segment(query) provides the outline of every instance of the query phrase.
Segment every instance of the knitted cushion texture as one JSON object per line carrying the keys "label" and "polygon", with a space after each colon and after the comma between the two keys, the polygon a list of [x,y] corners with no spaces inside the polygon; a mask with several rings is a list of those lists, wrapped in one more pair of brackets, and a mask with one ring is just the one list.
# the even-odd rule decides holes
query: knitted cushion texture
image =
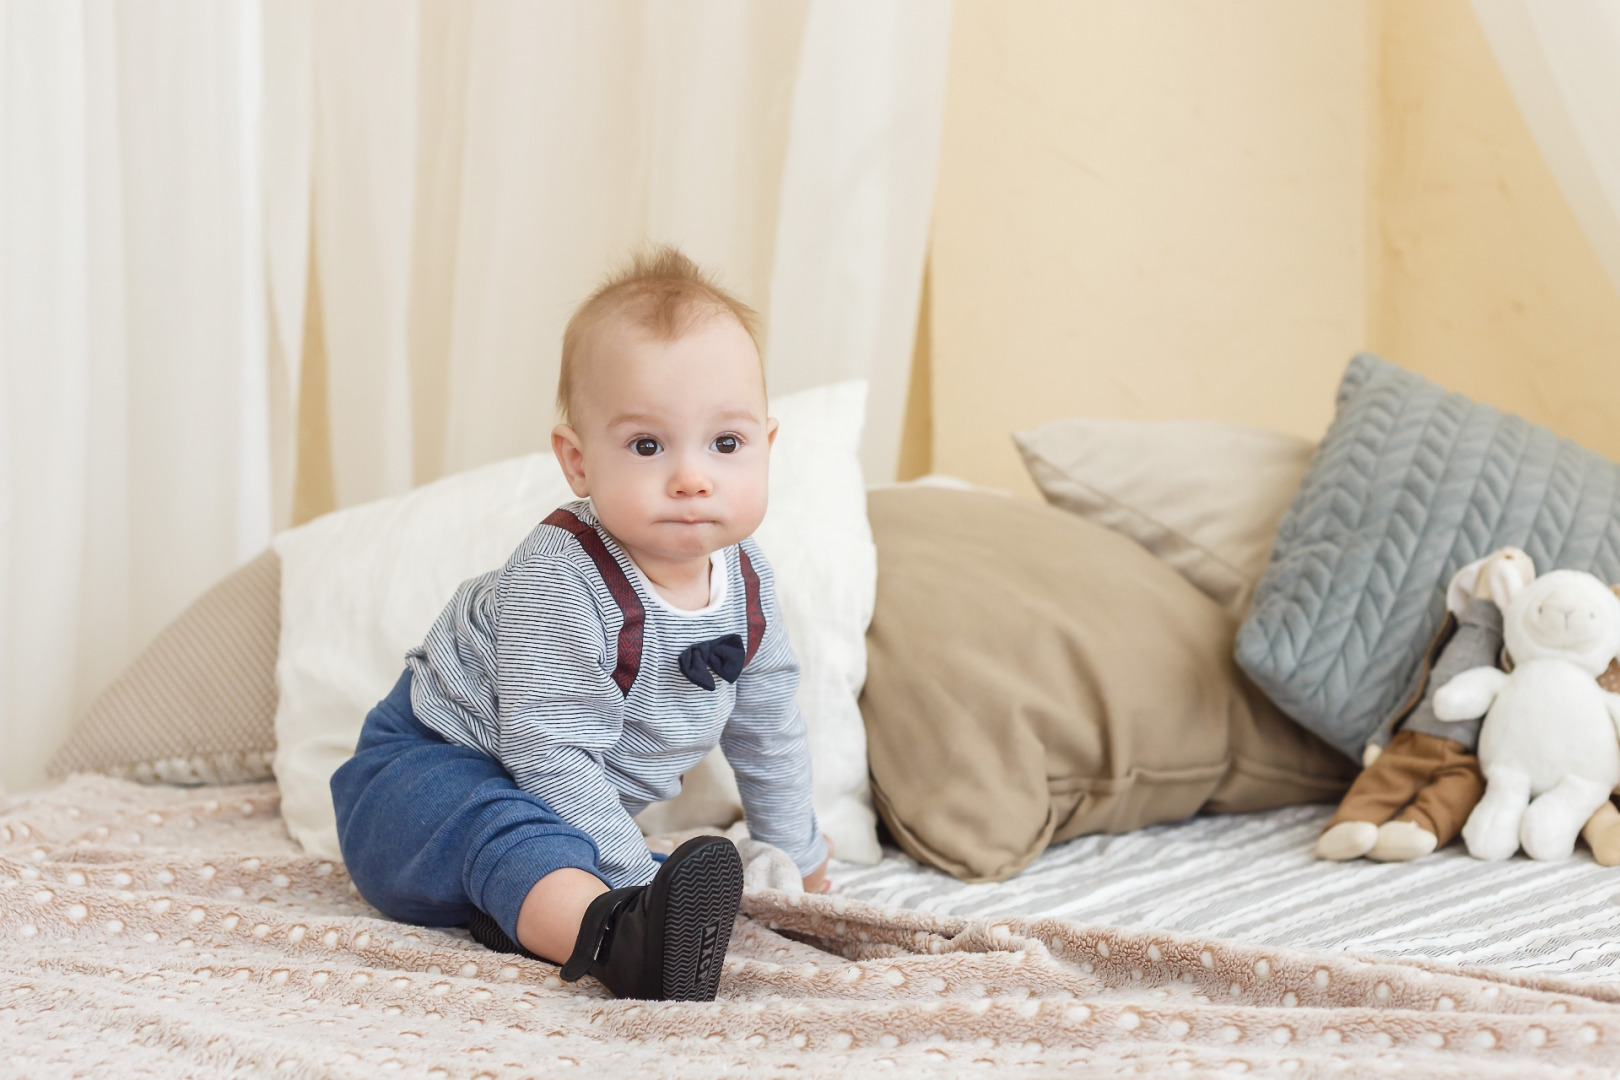
{"label": "knitted cushion texture", "polygon": [[1609,582],[1620,579],[1620,466],[1535,424],[1443,389],[1374,355],[1361,354],[1352,359],[1339,388],[1336,415],[1279,527],[1273,554],[1236,641],[1237,662],[1285,712],[1353,759],[1399,695],[1444,616],[1443,585],[1463,565],[1507,544],[1524,548],[1541,572],[1561,567],[1588,571]]}

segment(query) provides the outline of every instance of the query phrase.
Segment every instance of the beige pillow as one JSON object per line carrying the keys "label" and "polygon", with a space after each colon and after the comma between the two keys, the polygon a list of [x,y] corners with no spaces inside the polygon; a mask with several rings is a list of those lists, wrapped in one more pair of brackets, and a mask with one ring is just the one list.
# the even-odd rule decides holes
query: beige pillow
{"label": "beige pillow", "polygon": [[1245,813],[1292,805],[1339,801],[1361,767],[1286,716],[1239,670],[1238,675],[1249,709],[1236,711],[1231,716],[1230,769],[1202,809],[1205,813]]}
{"label": "beige pillow", "polygon": [[275,675],[280,623],[280,562],[269,549],[215,585],[172,622],[96,701],[46,767],[53,777],[75,772],[98,772],[142,781],[190,784],[242,782],[270,778],[275,746],[273,722],[277,698]]}
{"label": "beige pillow", "polygon": [[1077,419],[1059,421],[1013,436],[1031,475],[1048,502],[1131,537],[1240,619],[1246,611],[1255,586],[1269,559],[1278,521],[1298,488],[1316,446],[1295,436],[1214,422]]}
{"label": "beige pillow", "polygon": [[1250,809],[1308,798],[1333,799],[1343,791],[1349,763],[1297,729],[1246,683],[1231,658],[1236,621],[1174,571],[1122,535],[1048,506],[981,492],[928,487],[873,490],[867,504],[879,558],[877,603],[868,638],[868,675],[862,700],[875,802],[894,836],[912,856],[967,881],[999,881],[1019,871],[1052,842],[1092,832],[1114,833],[1187,817],[1219,793],[1225,809]]}

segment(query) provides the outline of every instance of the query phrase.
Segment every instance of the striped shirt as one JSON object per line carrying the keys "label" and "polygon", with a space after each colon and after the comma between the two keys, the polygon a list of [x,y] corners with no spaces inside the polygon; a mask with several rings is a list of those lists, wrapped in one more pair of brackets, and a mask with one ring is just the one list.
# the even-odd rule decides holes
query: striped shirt
{"label": "striped shirt", "polygon": [[[711,555],[710,602],[702,610],[680,610],[664,600],[595,516],[588,500],[568,504],[539,524],[502,568],[463,582],[420,646],[408,653],[413,711],[421,722],[450,742],[480,750],[498,760],[523,790],[536,796],[598,844],[600,871],[612,887],[645,883],[657,869],[633,817],[650,803],[671,798],[680,791],[682,775],[719,744],[736,775],[751,836],[783,849],[807,875],[828,853],[812,807],[811,771],[804,722],[794,701],[800,670],[784,629],[769,566],[751,538]],[[683,675],[678,658],[690,645],[738,634],[751,654],[735,684],[716,677],[714,690],[705,690]]]}

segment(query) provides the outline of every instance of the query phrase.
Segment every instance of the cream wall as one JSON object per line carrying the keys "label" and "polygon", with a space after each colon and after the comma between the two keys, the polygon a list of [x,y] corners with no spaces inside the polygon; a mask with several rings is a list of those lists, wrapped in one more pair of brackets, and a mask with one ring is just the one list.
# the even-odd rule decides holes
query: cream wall
{"label": "cream wall", "polygon": [[1032,491],[1007,434],[1064,416],[1211,417],[1315,435],[1330,417],[1333,385],[1346,357],[1363,343],[1367,286],[1368,30],[1364,3],[1320,0],[1096,0],[1007,4],[984,0],[958,0],[953,32],[931,264],[934,469],[1010,489]]}
{"label": "cream wall", "polygon": [[957,0],[931,261],[928,366],[915,379],[931,400],[930,432],[914,424],[906,461],[913,472],[933,469],[1032,494],[1007,434],[1060,416],[1207,417],[1318,436],[1331,416],[1333,387],[1349,354],[1368,346],[1456,388],[1521,412],[1620,457],[1619,365],[1620,304],[1539,159],[1465,0],[1245,0],[1088,0],[1084,3]]}
{"label": "cream wall", "polygon": [[1620,297],[1574,218],[1532,139],[1470,7],[1462,0],[1386,1],[1379,12],[1380,160],[1375,191],[1379,220],[1378,276],[1369,311],[1368,340],[1375,350],[1456,390],[1520,413],[1620,461]]}

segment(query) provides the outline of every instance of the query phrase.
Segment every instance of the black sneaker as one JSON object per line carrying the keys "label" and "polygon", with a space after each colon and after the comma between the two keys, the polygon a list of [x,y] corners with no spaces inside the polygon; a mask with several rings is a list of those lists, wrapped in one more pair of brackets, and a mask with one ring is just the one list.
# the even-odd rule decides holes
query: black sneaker
{"label": "black sneaker", "polygon": [[[681,845],[665,862],[652,882],[644,886],[612,890],[595,898],[583,918],[575,950],[560,972],[563,980],[574,981],[587,973],[597,978],[618,998],[709,1001],[714,1000],[742,889],[742,864],[734,844],[722,837],[702,835]],[[468,928],[475,940],[492,949],[535,957],[516,943],[487,915],[475,909]]]}

